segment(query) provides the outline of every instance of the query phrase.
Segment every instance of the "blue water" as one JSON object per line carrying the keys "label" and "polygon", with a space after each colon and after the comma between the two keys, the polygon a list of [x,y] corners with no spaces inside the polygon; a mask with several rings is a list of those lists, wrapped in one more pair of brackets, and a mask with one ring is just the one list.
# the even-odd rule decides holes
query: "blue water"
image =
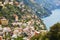
{"label": "blue water", "polygon": [[43,21],[45,24],[48,30],[50,29],[50,27],[58,22],[60,22],[60,9],[56,9],[50,12],[52,12],[52,15],[48,17],[43,19]]}

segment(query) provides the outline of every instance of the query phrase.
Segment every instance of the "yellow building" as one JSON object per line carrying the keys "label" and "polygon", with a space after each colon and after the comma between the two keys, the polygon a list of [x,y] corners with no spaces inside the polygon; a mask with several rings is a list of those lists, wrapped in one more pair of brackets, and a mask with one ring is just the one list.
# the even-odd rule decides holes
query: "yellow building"
{"label": "yellow building", "polygon": [[6,19],[1,19],[0,21],[2,25],[8,25],[8,20]]}

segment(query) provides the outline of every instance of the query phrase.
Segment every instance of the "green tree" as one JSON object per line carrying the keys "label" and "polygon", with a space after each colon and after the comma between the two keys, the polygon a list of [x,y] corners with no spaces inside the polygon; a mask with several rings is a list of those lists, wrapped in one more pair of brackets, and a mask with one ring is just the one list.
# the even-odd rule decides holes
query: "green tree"
{"label": "green tree", "polygon": [[45,33],[41,33],[37,35],[34,35],[33,38],[32,36],[30,40],[49,40],[47,36],[47,33],[43,32]]}
{"label": "green tree", "polygon": [[60,40],[60,23],[58,23],[56,24],[51,27],[49,32],[47,36],[48,36],[49,40]]}

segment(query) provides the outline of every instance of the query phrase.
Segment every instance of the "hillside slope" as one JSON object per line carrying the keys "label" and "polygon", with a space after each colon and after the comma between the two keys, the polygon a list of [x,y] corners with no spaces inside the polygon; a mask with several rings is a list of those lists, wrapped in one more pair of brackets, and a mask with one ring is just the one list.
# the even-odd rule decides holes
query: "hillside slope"
{"label": "hillside slope", "polygon": [[[24,6],[25,10],[22,8],[17,7],[19,6],[13,5],[8,4],[6,5],[5,6],[5,7],[1,9],[0,13],[0,17],[2,17],[2,16],[8,20],[9,20],[9,24],[13,23],[15,20],[14,15],[13,17],[14,14],[18,16],[19,18],[19,20],[17,21],[22,22],[22,24],[26,23],[24,24],[32,26],[35,28],[37,29],[35,30],[45,29],[46,29],[46,28],[44,24],[40,18],[36,15],[35,16],[34,12],[30,11],[31,12],[27,11],[32,9],[28,9],[28,8],[25,4],[25,8]],[[25,11],[22,11],[23,10]],[[41,25],[42,25],[42,26],[41,27]]]}

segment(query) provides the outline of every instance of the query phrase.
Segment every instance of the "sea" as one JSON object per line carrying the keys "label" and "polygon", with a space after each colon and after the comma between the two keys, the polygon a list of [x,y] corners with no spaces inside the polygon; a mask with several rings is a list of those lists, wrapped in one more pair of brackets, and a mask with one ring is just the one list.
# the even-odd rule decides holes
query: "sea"
{"label": "sea", "polygon": [[60,9],[56,9],[51,11],[52,13],[50,16],[42,19],[46,26],[49,31],[50,29],[50,27],[59,22],[60,24]]}

